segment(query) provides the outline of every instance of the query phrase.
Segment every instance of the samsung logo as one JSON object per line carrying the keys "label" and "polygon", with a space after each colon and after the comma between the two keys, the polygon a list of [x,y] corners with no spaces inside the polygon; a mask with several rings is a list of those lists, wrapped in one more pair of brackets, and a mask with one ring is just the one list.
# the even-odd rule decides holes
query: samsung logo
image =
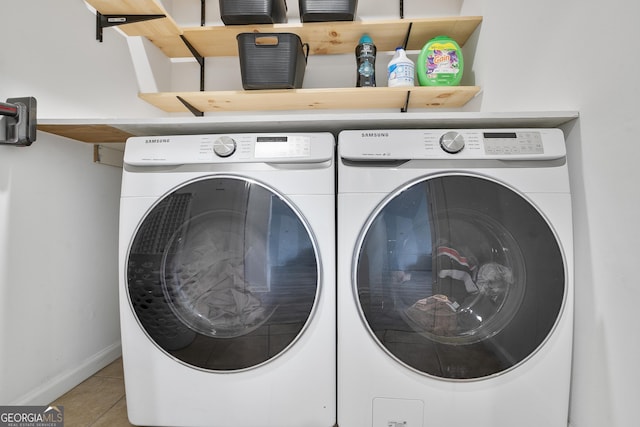
{"label": "samsung logo", "polygon": [[384,138],[389,137],[389,133],[387,132],[362,132],[361,137],[364,138]]}
{"label": "samsung logo", "polygon": [[167,138],[147,138],[146,140],[145,138],[145,143],[169,143],[171,139]]}

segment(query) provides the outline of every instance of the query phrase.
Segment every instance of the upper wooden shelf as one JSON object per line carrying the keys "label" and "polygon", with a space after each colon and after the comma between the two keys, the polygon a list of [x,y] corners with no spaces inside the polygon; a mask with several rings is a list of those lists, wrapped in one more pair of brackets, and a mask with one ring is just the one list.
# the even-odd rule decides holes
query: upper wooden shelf
{"label": "upper wooden shelf", "polygon": [[173,36],[179,36],[182,32],[177,23],[173,20],[165,9],[155,0],[85,0],[88,4],[103,15],[165,15],[165,18],[157,19],[146,21],[122,25],[120,28],[129,36],[146,36],[150,38]]}
{"label": "upper wooden shelf", "polygon": [[362,34],[367,33],[373,38],[379,51],[393,51],[398,46],[402,46],[410,29],[410,35],[407,45],[407,50],[419,50],[429,40],[438,35],[446,35],[454,39],[462,46],[482,21],[482,17],[472,16],[385,20],[367,22],[359,21],[300,23],[265,25],[247,25],[190,27],[180,28],[156,0],[86,0],[88,4],[104,15],[133,15],[161,14],[167,17],[119,26],[128,36],[145,36],[170,58],[190,57],[193,55],[184,42],[183,38],[189,42],[202,57],[228,56],[238,56],[236,36],[240,33],[249,32],[287,32],[297,34],[304,43],[308,43],[310,47],[310,54],[330,54],[353,53]]}
{"label": "upper wooden shelf", "polygon": [[[203,57],[222,56],[238,56],[236,36],[241,33],[250,32],[264,33],[269,32],[285,32],[297,34],[303,42],[309,44],[311,54],[338,54],[353,53],[363,33],[367,33],[372,37],[379,51],[392,51],[399,46],[403,46],[406,35],[410,35],[407,44],[406,50],[420,50],[428,40],[439,35],[447,35],[455,40],[462,46],[481,22],[481,16],[463,17],[431,18],[376,21],[330,22],[263,25],[223,26],[184,28],[183,35]],[[166,45],[159,46],[169,56],[178,55],[181,50],[179,46],[172,48]]]}
{"label": "upper wooden shelf", "polygon": [[181,38],[183,31],[164,8],[155,0],[84,0],[93,8],[102,15],[165,15],[165,18],[156,19],[120,25],[119,27],[127,36],[145,36],[164,52],[169,57],[188,57],[192,55],[191,53]]}

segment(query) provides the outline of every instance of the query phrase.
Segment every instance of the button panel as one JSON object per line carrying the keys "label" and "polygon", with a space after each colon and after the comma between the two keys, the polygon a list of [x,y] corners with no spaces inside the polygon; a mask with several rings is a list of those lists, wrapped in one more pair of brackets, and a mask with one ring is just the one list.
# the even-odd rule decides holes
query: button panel
{"label": "button panel", "polygon": [[544,154],[542,139],[540,133],[536,132],[501,133],[497,132],[483,133],[483,141],[486,155],[511,155]]}

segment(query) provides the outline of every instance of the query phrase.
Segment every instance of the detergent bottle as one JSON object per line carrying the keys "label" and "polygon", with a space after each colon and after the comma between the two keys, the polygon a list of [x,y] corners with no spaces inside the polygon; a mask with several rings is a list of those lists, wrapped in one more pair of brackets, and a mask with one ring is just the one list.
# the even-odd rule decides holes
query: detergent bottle
{"label": "detergent bottle", "polygon": [[425,86],[452,86],[459,85],[463,74],[464,65],[462,52],[458,44],[452,39],[446,36],[438,36],[426,43],[419,54],[417,62],[417,74],[420,85]]}
{"label": "detergent bottle", "polygon": [[394,55],[388,65],[387,69],[388,85],[389,87],[408,86],[414,86],[415,65],[414,65],[413,61],[408,58],[405,51],[402,47],[397,47]]}

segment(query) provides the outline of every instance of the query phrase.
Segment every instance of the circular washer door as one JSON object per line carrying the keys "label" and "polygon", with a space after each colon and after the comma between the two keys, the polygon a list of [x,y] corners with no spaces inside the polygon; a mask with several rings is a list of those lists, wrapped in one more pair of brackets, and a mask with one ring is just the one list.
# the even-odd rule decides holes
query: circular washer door
{"label": "circular washer door", "polygon": [[165,196],[149,211],[141,222],[132,241],[127,259],[127,281],[130,304],[140,325],[151,340],[163,351],[184,363],[194,367],[217,371],[243,370],[261,365],[283,353],[301,334],[310,320],[319,290],[319,260],[316,243],[301,215],[274,190],[254,181],[228,176],[215,176],[186,183]]}
{"label": "circular washer door", "polygon": [[561,313],[566,291],[564,258],[555,234],[541,213],[527,200],[508,187],[483,177],[464,175],[447,175],[422,179],[390,195],[370,218],[362,232],[354,260],[354,278],[356,298],[362,317],[377,343],[398,362],[420,373],[444,379],[471,380],[499,374],[523,362],[543,344],[553,329]]}

